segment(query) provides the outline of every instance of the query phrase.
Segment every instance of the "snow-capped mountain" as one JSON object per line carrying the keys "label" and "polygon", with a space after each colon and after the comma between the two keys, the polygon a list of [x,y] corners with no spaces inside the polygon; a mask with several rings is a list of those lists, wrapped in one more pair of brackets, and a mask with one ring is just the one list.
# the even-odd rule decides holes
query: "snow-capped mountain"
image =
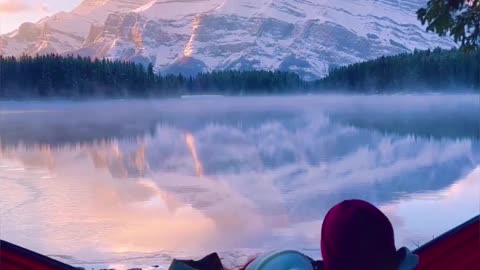
{"label": "snow-capped mountain", "polygon": [[325,75],[330,67],[348,64],[381,56],[421,49],[454,46],[452,41],[426,32],[416,19],[415,11],[427,0],[152,0],[85,0],[71,12],[63,12],[44,19],[37,23],[25,23],[17,30],[0,38],[0,54],[13,55],[45,53],[77,54],[101,58],[105,57],[153,64],[158,71],[191,73],[221,69],[277,69],[294,71],[309,79]]}

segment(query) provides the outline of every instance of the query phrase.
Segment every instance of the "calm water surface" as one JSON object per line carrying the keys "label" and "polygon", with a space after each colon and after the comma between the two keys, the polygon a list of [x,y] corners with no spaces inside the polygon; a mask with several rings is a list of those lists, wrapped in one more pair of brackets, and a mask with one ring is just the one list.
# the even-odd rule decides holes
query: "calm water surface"
{"label": "calm water surface", "polygon": [[480,184],[479,95],[435,96],[333,96],[181,99],[158,101],[74,102],[38,102],[0,103],[0,234],[1,238],[53,256],[62,261],[86,268],[114,267],[119,270],[134,267],[166,269],[172,257],[197,257],[218,250],[229,266],[241,264],[249,255],[275,248],[297,248],[316,258],[320,256],[319,245],[322,220],[329,208],[344,199],[357,198],[368,200],[380,206],[394,223],[397,244],[413,248],[479,213]]}

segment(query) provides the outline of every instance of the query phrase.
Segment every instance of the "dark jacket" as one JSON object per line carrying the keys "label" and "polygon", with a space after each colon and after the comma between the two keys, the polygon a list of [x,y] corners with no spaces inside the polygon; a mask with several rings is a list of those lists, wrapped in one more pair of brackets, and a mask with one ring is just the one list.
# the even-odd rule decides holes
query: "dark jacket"
{"label": "dark jacket", "polygon": [[198,261],[190,260],[180,260],[174,259],[172,263],[169,268],[169,270],[224,270],[220,259],[217,253],[214,253],[209,255]]}

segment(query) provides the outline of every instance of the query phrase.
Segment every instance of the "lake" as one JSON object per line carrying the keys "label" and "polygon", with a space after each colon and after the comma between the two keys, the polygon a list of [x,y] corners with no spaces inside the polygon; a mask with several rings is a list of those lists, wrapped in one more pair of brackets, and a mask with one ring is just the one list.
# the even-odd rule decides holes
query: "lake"
{"label": "lake", "polygon": [[320,96],[248,97],[190,97],[186,99],[76,102],[64,101],[40,102],[0,102],[0,236],[4,239],[79,267],[127,269],[134,267],[166,269],[173,257],[196,258],[217,251],[230,267],[244,263],[250,255],[276,248],[296,248],[315,258],[320,258],[319,244],[322,219],[331,206],[345,199],[358,198],[377,204],[394,224],[397,245],[414,248],[478,214],[478,199],[480,195],[480,99],[478,95],[416,95],[370,96],[326,95]]}

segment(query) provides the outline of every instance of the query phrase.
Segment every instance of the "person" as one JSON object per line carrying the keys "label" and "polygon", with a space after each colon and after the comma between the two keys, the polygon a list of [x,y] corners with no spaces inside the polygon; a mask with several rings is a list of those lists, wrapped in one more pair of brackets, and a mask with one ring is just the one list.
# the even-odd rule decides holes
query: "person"
{"label": "person", "polygon": [[398,250],[396,250],[394,239],[394,233],[392,225],[388,218],[377,208],[368,202],[360,200],[346,200],[334,206],[327,214],[322,225],[321,236],[321,251],[323,259],[323,266],[324,270],[348,270],[352,269],[359,270],[414,270],[419,261],[418,257],[405,247]]}
{"label": "person", "polygon": [[265,254],[251,261],[242,269],[249,270],[414,270],[419,261],[418,257],[406,248],[396,249],[394,241],[394,233],[392,225],[388,218],[377,208],[368,202],[360,200],[346,200],[331,208],[324,219],[321,231],[321,250],[323,261],[315,261],[299,252],[293,251],[276,251]]}
{"label": "person", "polygon": [[[324,219],[321,231],[321,239],[320,244],[323,261],[316,261],[298,251],[290,250],[282,250],[274,251],[264,254],[249,261],[241,270],[414,270],[419,262],[419,258],[408,249],[404,247],[397,250],[395,246],[393,226],[389,220],[381,210],[366,201],[358,200],[345,200],[330,209]],[[220,260],[216,254],[207,257],[198,262],[190,261],[175,261],[168,270],[223,270]]]}

